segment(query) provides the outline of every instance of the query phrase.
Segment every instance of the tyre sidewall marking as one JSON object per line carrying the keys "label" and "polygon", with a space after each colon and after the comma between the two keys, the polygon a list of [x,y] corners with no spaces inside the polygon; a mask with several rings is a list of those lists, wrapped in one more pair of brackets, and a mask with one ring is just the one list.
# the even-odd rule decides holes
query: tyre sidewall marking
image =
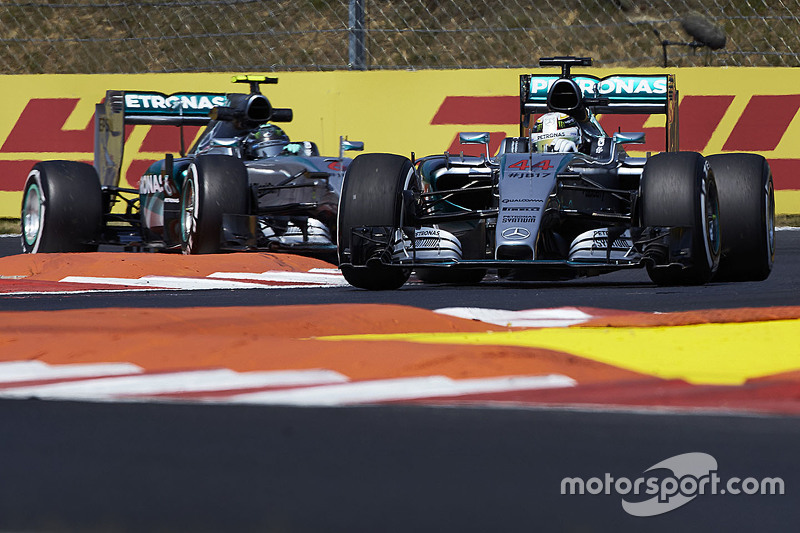
{"label": "tyre sidewall marking", "polygon": [[[30,189],[28,185],[32,180],[35,186],[38,190],[38,194],[40,202],[39,209],[39,228],[35,239],[33,243],[27,242],[26,233],[23,228],[22,234],[23,244],[26,244],[31,249],[30,253],[37,253],[39,249],[41,242],[45,219],[46,211],[46,200],[44,194],[44,189],[41,180],[41,173],[38,169],[34,169],[30,172],[26,182],[25,193],[23,200],[23,210],[27,200]],[[22,216],[22,224],[25,224],[25,215],[23,211]]]}
{"label": "tyre sidewall marking", "polygon": [[[400,226],[399,230],[402,234],[402,228],[406,223],[405,202],[403,196],[404,191],[409,190],[412,180],[416,180],[415,186],[418,191],[420,188],[419,179],[415,171],[415,166],[411,163],[408,172],[403,182],[403,186],[398,195],[400,204],[399,214],[399,218],[398,222]],[[410,277],[411,272],[409,268],[408,274]]]}
{"label": "tyre sidewall marking", "polygon": [[[400,226],[405,225],[406,220],[405,207],[405,203],[403,200],[403,195],[404,191],[409,190],[409,187],[412,181],[412,179],[416,178],[416,173],[413,165],[411,165],[407,174],[403,181],[403,185],[399,193],[400,208],[399,213],[399,220]],[[419,183],[417,183],[417,190],[419,190]]]}
{"label": "tyre sidewall marking", "polygon": [[412,164],[402,183],[402,186],[396,193],[398,197],[397,201],[399,202],[399,210],[397,211],[398,219],[395,221],[398,225],[393,237],[396,241],[402,239],[403,227],[406,226],[406,221],[405,202],[403,196],[404,191],[409,190],[409,187],[412,181],[416,176],[413,165]]}

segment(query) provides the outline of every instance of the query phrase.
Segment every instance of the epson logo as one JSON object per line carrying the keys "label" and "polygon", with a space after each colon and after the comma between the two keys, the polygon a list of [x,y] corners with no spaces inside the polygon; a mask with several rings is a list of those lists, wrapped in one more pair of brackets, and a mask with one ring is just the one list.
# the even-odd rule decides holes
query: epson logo
{"label": "epson logo", "polygon": [[597,142],[597,147],[595,151],[598,154],[602,153],[605,145],[605,137],[600,137]]}

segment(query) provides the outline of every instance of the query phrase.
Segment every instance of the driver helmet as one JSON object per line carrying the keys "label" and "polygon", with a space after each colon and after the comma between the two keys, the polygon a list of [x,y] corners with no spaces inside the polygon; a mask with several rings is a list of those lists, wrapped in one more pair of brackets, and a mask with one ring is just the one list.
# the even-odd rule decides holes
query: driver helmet
{"label": "driver helmet", "polygon": [[582,141],[582,131],[575,118],[563,113],[550,112],[543,115],[536,120],[531,131],[531,143],[537,152],[576,152]]}
{"label": "driver helmet", "polygon": [[256,157],[270,157],[279,155],[290,141],[290,139],[282,129],[272,124],[265,124],[258,127],[250,136],[249,148],[252,154]]}

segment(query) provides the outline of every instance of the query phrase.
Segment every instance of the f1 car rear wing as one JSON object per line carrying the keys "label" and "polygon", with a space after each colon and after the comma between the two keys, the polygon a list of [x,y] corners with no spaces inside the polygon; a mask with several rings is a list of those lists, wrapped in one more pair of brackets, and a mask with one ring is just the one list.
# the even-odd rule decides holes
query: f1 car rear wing
{"label": "f1 car rear wing", "polygon": [[95,153],[94,165],[99,175],[101,184],[107,186],[117,186],[119,182],[124,148],[124,125],[172,125],[176,126],[191,125],[205,126],[210,120],[209,113],[213,108],[228,105],[228,98],[226,94],[218,93],[179,93],[168,95],[156,92],[111,91],[106,92],[105,100],[97,104],[95,110]]}
{"label": "f1 car rear wing", "polygon": [[[251,93],[247,94],[233,93],[208,93],[186,92],[167,95],[159,92],[143,91],[107,91],[103,102],[96,104],[95,115],[95,146],[94,163],[102,185],[116,187],[119,183],[124,147],[124,129],[126,125],[163,125],[182,126],[186,125],[203,126],[214,120],[235,122],[245,127],[266,122],[290,122],[294,116],[290,108],[273,108],[267,98],[259,92],[259,84],[275,84],[279,79],[263,76],[233,76],[232,82],[249,84]],[[183,147],[183,131],[181,127],[181,144]]]}
{"label": "f1 car rear wing", "polygon": [[[665,143],[667,151],[677,151],[679,147],[678,93],[674,74],[663,75],[614,75],[601,78],[590,75],[573,75],[569,76],[580,88],[585,98],[603,102],[589,106],[594,114],[666,114]],[[521,110],[520,133],[523,137],[530,124],[531,115],[548,112],[548,91],[560,77],[556,75],[525,74],[520,76],[520,92]]]}

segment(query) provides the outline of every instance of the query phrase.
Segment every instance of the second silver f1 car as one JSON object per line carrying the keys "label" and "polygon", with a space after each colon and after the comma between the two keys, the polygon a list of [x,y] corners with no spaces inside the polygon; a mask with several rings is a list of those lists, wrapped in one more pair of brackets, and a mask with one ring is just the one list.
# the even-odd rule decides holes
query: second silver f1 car
{"label": "second silver f1 car", "polygon": [[[168,95],[154,92],[108,91],[105,100],[95,107],[95,164],[70,161],[46,161],[37,163],[30,172],[24,189],[21,220],[24,253],[96,251],[99,244],[118,245],[132,250],[181,251],[192,254],[244,250],[265,250],[301,253],[336,261],[336,222],[342,178],[351,160],[342,156],[345,150],[363,150],[363,143],[340,138],[339,155],[323,156],[312,141],[292,142],[277,124],[293,120],[292,109],[274,108],[260,90],[260,84],[277,83],[277,78],[258,76],[236,76],[233,82],[250,84],[250,93],[183,93]],[[138,190],[119,187],[127,125],[177,125],[183,146],[183,126],[207,126],[191,149],[177,157],[171,154],[152,164],[140,179]]]}
{"label": "second silver f1 car", "polygon": [[[770,273],[774,259],[774,195],[771,171],[765,158],[754,154],[725,154],[709,156],[678,150],[678,94],[673,75],[622,75],[603,78],[571,74],[572,67],[591,65],[591,58],[542,58],[540,65],[561,67],[561,75],[522,75],[520,98],[520,136],[504,139],[496,156],[488,156],[488,133],[461,134],[461,143],[486,144],[487,155],[477,157],[445,153],[416,159],[392,154],[363,154],[354,159],[345,175],[339,212],[338,243],[340,266],[347,281],[355,287],[375,290],[400,288],[414,271],[423,282],[478,283],[490,268],[513,279],[546,280],[595,275],[626,268],[645,267],[652,281],[660,285],[703,284],[712,280],[764,280]],[[615,133],[609,137],[594,116],[603,113],[666,114],[666,151],[650,157],[630,157],[623,145],[644,142],[644,133]]]}

